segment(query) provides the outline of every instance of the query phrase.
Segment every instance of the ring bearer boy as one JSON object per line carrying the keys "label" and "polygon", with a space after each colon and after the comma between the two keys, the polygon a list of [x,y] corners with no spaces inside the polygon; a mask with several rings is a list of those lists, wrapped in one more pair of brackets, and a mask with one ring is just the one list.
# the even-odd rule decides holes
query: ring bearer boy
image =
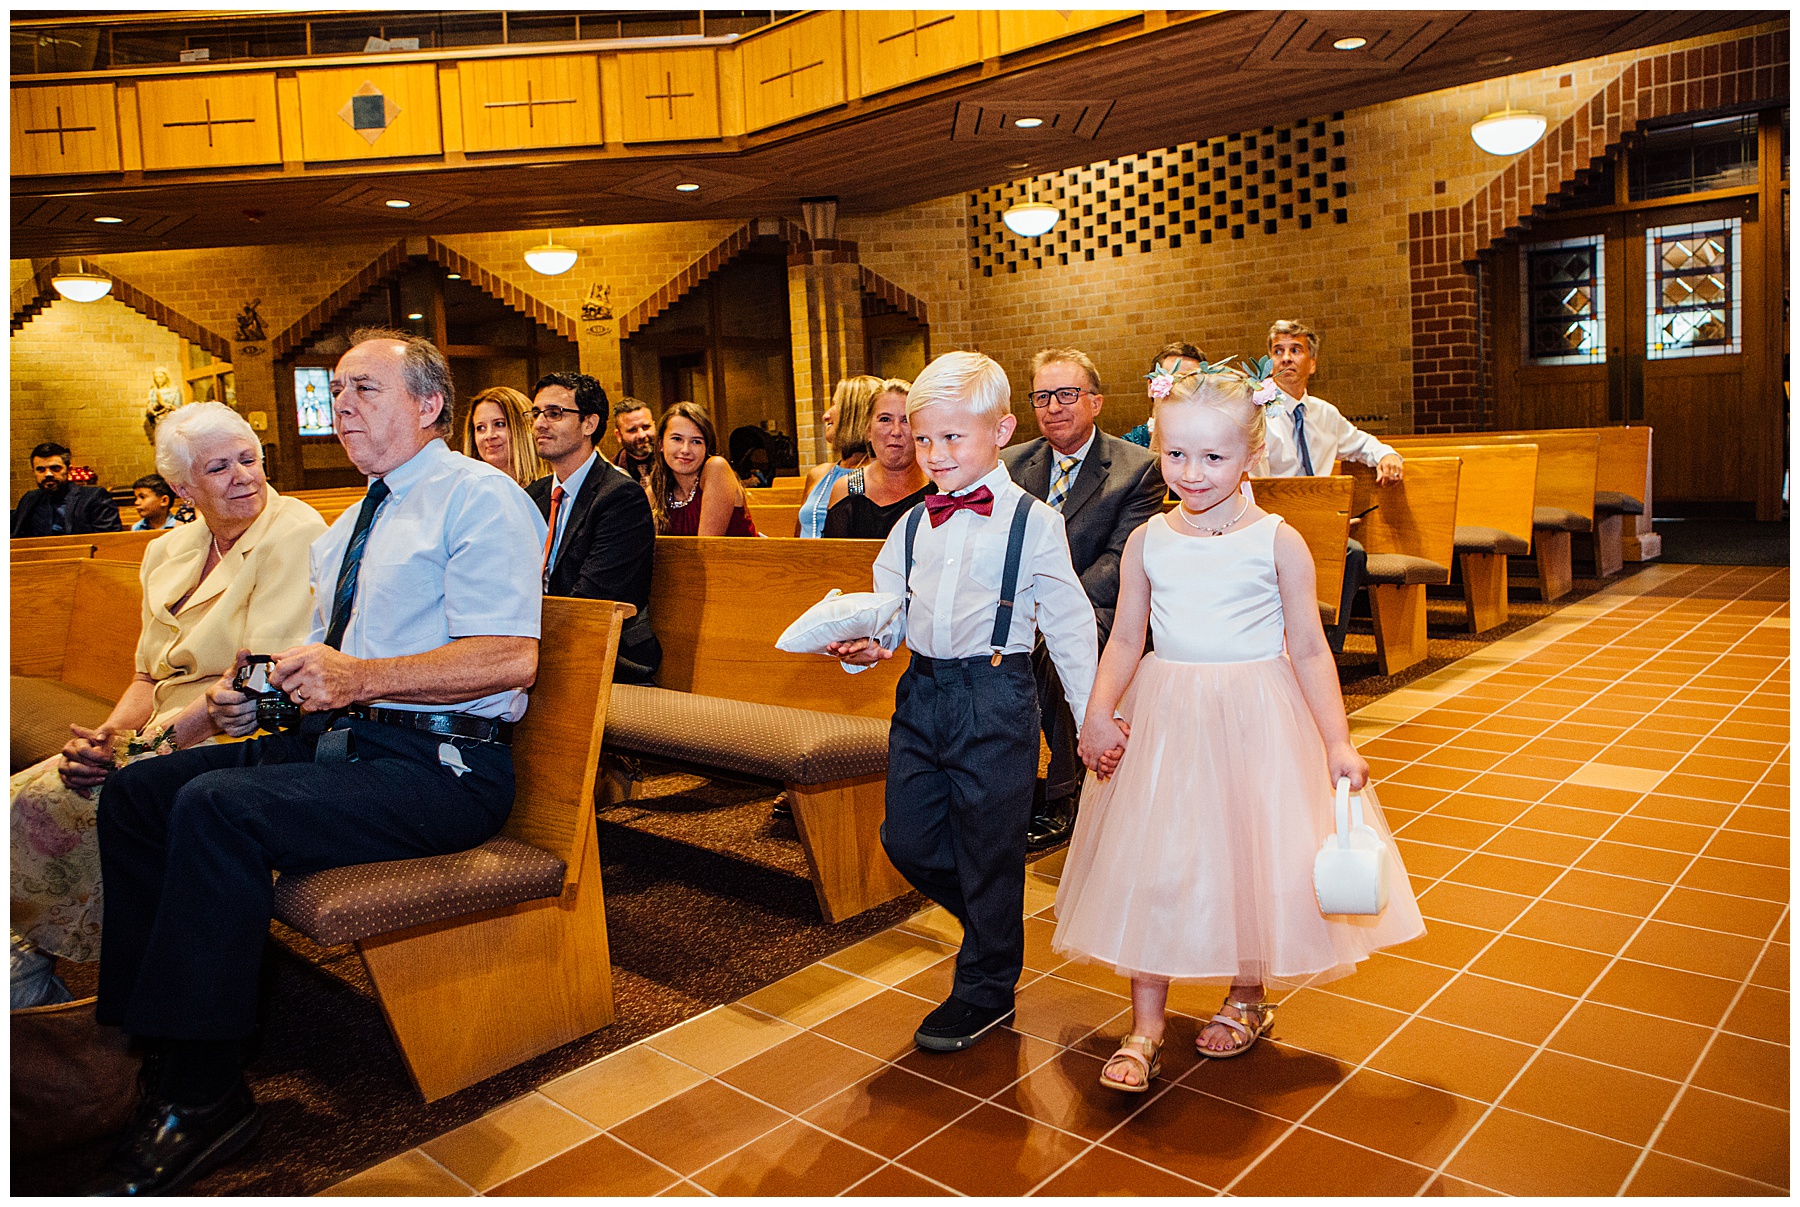
{"label": "ring bearer boy", "polygon": [[[964,930],[951,996],[924,1019],[914,1037],[919,1047],[935,1051],[959,1051],[1010,1019],[1024,952],[1023,903],[1026,842],[1038,761],[1039,710],[1031,654],[1040,630],[1074,716],[1084,716],[1098,656],[1095,614],[1071,559],[1062,516],[1014,484],[998,457],[1014,431],[1009,382],[998,363],[976,352],[950,352],[928,364],[908,394],[907,411],[920,463],[937,488],[890,533],[874,565],[875,590],[908,597],[903,630],[913,657],[898,685],[891,728],[883,844],[891,861],[910,883],[957,918]],[[852,671],[893,655],[870,639],[829,647]]]}

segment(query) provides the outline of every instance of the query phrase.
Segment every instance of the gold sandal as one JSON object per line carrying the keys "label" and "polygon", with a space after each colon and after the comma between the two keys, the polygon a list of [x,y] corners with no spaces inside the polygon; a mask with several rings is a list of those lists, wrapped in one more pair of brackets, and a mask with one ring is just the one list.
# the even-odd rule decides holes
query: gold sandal
{"label": "gold sandal", "polygon": [[[1099,1076],[1099,1082],[1103,1086],[1120,1092],[1138,1094],[1147,1092],[1151,1081],[1160,1074],[1160,1054],[1163,1044],[1141,1035],[1129,1034],[1121,1039],[1118,1051],[1108,1059]],[[1140,1066],[1143,1078],[1141,1084],[1133,1084],[1110,1078],[1106,1074],[1106,1069],[1122,1057]],[[1129,1045],[1135,1042],[1144,1046],[1142,1051]]]}
{"label": "gold sandal", "polygon": [[[1221,1012],[1214,1015],[1210,1021],[1237,1033],[1239,1041],[1235,1046],[1223,1050],[1207,1048],[1196,1036],[1196,1049],[1201,1056],[1212,1059],[1233,1058],[1249,1050],[1272,1026],[1275,1007],[1264,999],[1253,1002],[1236,1001],[1228,998],[1225,1004],[1238,1010],[1241,1018],[1234,1019]],[[1244,1020],[1251,1020],[1251,1025],[1246,1026]]]}

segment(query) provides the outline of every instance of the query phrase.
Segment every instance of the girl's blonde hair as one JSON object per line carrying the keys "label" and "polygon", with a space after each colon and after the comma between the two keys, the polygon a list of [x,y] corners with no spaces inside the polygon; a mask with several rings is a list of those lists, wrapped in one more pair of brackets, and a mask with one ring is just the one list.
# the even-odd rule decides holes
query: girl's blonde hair
{"label": "girl's blonde hair", "polygon": [[834,391],[833,404],[837,409],[837,418],[831,441],[835,461],[841,462],[852,456],[869,454],[870,447],[867,434],[873,401],[883,390],[884,380],[870,375],[857,375],[840,380]]}
{"label": "girl's blonde hair", "polygon": [[[1244,431],[1251,459],[1255,459],[1264,447],[1266,436],[1266,409],[1253,398],[1260,384],[1253,377],[1235,367],[1185,375],[1176,379],[1167,396],[1154,404],[1153,417],[1166,406],[1194,403],[1212,407],[1228,415]],[[1160,422],[1152,422],[1151,451],[1161,455]]]}
{"label": "girl's blonde hair", "polygon": [[536,453],[529,417],[525,414],[532,402],[523,393],[510,387],[496,386],[477,393],[470,400],[463,427],[461,452],[473,459],[482,459],[475,445],[476,412],[481,404],[491,402],[499,407],[507,424],[510,454],[510,474],[522,487],[550,473],[548,468]]}

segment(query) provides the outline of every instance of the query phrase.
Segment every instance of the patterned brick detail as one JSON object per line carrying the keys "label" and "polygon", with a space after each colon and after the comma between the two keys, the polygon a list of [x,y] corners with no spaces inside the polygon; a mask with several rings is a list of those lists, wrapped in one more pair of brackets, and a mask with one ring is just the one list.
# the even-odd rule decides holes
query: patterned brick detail
{"label": "patterned brick detail", "polygon": [[757,223],[751,222],[739,228],[659,288],[625,315],[620,323],[620,338],[628,338],[678,301],[701,282],[722,268],[749,247],[758,236]]}
{"label": "patterned brick detail", "polygon": [[10,329],[16,332],[49,306],[57,297],[51,284],[54,268],[52,262],[28,277],[12,291]]}
{"label": "patterned brick detail", "polygon": [[865,266],[859,265],[861,289],[865,295],[865,313],[867,309],[867,299],[876,299],[895,310],[906,314],[922,325],[929,325],[927,304]]}
{"label": "patterned brick detail", "polygon": [[1632,61],[1576,111],[1460,205],[1409,214],[1409,259],[1412,313],[1414,428],[1420,432],[1448,432],[1485,427],[1486,404],[1478,395],[1478,305],[1475,260],[1500,240],[1526,229],[1533,213],[1580,172],[1588,170],[1643,121],[1695,111],[1787,97],[1788,33],[1783,29],[1740,39],[1647,54]]}
{"label": "patterned brick detail", "polygon": [[397,241],[271,341],[271,357],[279,360],[298,348],[369,291],[396,271],[407,259],[404,241]]}
{"label": "patterned brick detail", "polygon": [[572,317],[536,298],[434,238],[427,238],[426,243],[428,257],[448,270],[462,275],[463,279],[513,309],[529,317],[573,343],[578,339],[577,323]]}
{"label": "patterned brick detail", "polygon": [[[113,283],[109,296],[224,361],[231,361],[232,353],[229,341],[161,302],[114,273],[88,260],[80,266],[85,270],[109,277]],[[49,262],[14,292],[11,329],[17,332],[59,298],[51,283],[53,277],[66,270],[74,272],[75,266],[56,259]]]}

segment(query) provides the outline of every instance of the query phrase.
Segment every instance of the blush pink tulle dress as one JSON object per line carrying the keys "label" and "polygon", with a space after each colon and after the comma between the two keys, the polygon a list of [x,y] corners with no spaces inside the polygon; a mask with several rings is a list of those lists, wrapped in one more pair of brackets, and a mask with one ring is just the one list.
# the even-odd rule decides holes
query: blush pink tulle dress
{"label": "blush pink tulle dress", "polygon": [[1334,826],[1333,796],[1324,744],[1285,652],[1283,616],[1273,553],[1279,518],[1272,515],[1219,537],[1187,536],[1172,529],[1173,516],[1157,516],[1147,522],[1142,558],[1150,585],[1154,652],[1144,655],[1117,710],[1131,724],[1126,753],[1110,781],[1088,776],[1056,900],[1055,952],[1111,967],[1117,974],[1202,983],[1314,984],[1346,975],[1371,952],[1423,935],[1424,924],[1373,790],[1364,789],[1365,818],[1389,844],[1390,900],[1381,916],[1321,916],[1312,887],[1313,857]]}

